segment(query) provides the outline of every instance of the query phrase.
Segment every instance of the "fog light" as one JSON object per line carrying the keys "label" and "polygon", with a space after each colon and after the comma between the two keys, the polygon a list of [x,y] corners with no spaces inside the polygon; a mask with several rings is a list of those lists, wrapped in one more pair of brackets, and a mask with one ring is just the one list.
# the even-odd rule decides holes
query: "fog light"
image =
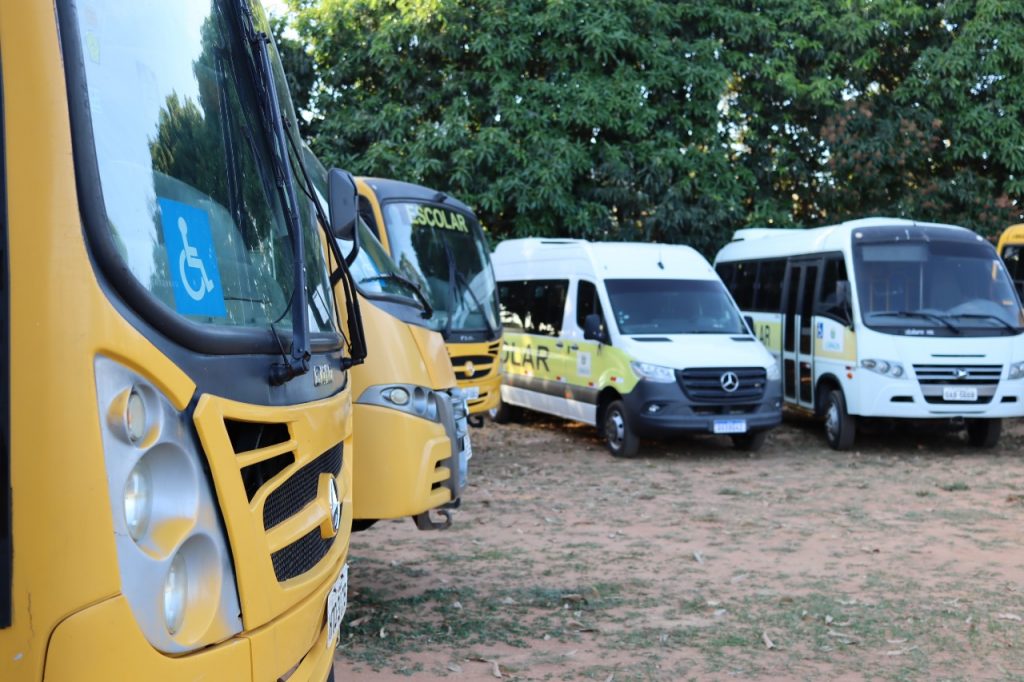
{"label": "fog light", "polygon": [[173,635],[179,631],[184,620],[184,613],[188,595],[188,584],[187,565],[181,552],[178,552],[172,561],[165,581],[163,598],[165,623],[169,633]]}
{"label": "fog light", "polygon": [[147,530],[149,523],[151,504],[151,487],[148,467],[144,462],[140,462],[132,469],[127,478],[124,491],[123,502],[126,524],[130,535],[137,543]]}
{"label": "fog light", "polygon": [[131,443],[137,443],[145,436],[146,418],[145,404],[140,394],[133,388],[128,396],[125,412],[125,430]]}
{"label": "fog light", "polygon": [[656,414],[662,409],[662,405],[656,403],[650,404],[647,408],[647,413],[652,414]]}
{"label": "fog light", "polygon": [[410,397],[409,392],[403,388],[393,388],[386,395],[387,399],[396,405],[403,406],[409,403]]}

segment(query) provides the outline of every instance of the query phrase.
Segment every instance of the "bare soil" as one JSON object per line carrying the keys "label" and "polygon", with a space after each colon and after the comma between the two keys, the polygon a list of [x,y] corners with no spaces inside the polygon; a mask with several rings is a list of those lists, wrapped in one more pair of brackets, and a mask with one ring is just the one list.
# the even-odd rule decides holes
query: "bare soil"
{"label": "bare soil", "polygon": [[450,531],[420,533],[409,520],[382,522],[353,538],[349,605],[335,666],[337,679],[580,680],[793,679],[1024,680],[1024,423],[1007,422],[999,448],[972,450],[961,433],[906,429],[859,436],[855,451],[839,453],[827,448],[818,423],[791,421],[772,432],[762,452],[751,455],[733,450],[726,438],[698,437],[646,444],[633,460],[613,459],[590,427],[534,417],[523,423],[474,430],[470,486]]}

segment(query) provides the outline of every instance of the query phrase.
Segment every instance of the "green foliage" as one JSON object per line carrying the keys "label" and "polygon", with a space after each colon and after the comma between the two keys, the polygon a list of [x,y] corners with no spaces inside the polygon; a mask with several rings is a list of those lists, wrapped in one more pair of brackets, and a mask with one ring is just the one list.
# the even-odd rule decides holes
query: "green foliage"
{"label": "green foliage", "polygon": [[960,223],[990,233],[1023,217],[1024,175],[1024,5],[994,0],[691,0],[292,0],[293,26],[302,40],[282,48],[299,104],[310,118],[306,133],[323,161],[363,174],[400,178],[449,191],[471,205],[494,236],[549,235],[691,243],[709,253],[745,224],[821,224],[875,213]]}

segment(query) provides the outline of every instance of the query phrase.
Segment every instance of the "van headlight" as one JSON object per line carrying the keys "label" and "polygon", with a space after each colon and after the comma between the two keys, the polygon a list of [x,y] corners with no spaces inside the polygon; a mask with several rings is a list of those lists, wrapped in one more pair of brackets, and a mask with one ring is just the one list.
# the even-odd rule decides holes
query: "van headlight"
{"label": "van headlight", "polygon": [[780,367],[778,362],[773,360],[770,365],[766,369],[766,379],[769,381],[776,381],[781,379],[781,372]]}
{"label": "van headlight", "polygon": [[242,626],[235,574],[223,528],[223,522],[189,414],[177,410],[170,401],[151,381],[111,359],[97,356],[95,364],[98,403],[103,414],[100,423],[121,589],[142,634],[156,650],[169,654],[180,654],[221,642],[241,632]]}
{"label": "van headlight", "polygon": [[1009,365],[1007,379],[1012,380],[1024,378],[1024,362],[1017,362]]}
{"label": "van headlight", "polygon": [[881,359],[863,359],[860,364],[861,367],[882,375],[898,379],[906,377],[905,369],[901,363],[893,361]]}
{"label": "van headlight", "polygon": [[654,364],[636,361],[630,363],[631,368],[638,378],[658,383],[671,383],[675,381],[675,370],[671,368]]}

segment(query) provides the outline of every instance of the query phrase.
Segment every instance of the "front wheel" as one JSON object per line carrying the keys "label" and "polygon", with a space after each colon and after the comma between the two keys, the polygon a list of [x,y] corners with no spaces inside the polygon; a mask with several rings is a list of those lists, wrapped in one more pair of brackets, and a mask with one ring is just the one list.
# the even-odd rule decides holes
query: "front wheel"
{"label": "front wheel", "polygon": [[604,434],[608,448],[613,456],[620,457],[634,457],[639,449],[639,439],[627,421],[624,405],[620,399],[609,404],[604,413]]}
{"label": "front wheel", "polygon": [[969,444],[975,447],[988,449],[996,446],[1001,436],[1002,424],[1002,419],[968,419],[966,425]]}
{"label": "front wheel", "polygon": [[825,397],[825,428],[827,442],[832,449],[841,451],[850,449],[854,442],[856,431],[856,419],[847,412],[845,398],[840,388],[834,388],[829,390]]}
{"label": "front wheel", "polygon": [[512,422],[518,419],[520,415],[520,408],[505,403],[499,398],[498,403],[495,407],[488,410],[488,414],[492,422],[499,424],[504,424]]}
{"label": "front wheel", "polygon": [[734,448],[738,450],[754,452],[760,450],[766,439],[767,431],[763,431],[752,432],[741,434],[736,434],[731,436]]}

